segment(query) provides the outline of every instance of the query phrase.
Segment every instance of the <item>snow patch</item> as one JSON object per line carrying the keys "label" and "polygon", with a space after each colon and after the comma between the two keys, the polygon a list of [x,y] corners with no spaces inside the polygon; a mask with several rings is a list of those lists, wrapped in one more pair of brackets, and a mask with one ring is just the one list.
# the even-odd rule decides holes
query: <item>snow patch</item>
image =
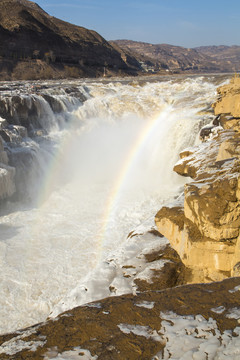
{"label": "snow patch", "polygon": [[165,263],[170,262],[169,260],[159,260],[157,261],[156,261],[152,264],[147,265],[143,271],[138,274],[135,278],[135,279],[139,280],[146,281],[149,283],[153,283],[152,278],[154,274],[154,271],[158,271],[162,269],[164,267]]}
{"label": "snow patch", "polygon": [[211,318],[207,320],[201,315],[193,316],[194,315],[182,316],[178,315],[172,312],[167,313],[160,313],[162,320],[163,318],[161,332],[163,335],[165,346],[164,350],[153,358],[156,360],[165,359],[180,360],[229,360],[227,359],[236,360],[240,358],[240,327],[236,327],[234,330],[235,335],[231,330],[225,330],[223,334],[219,330],[216,321]]}
{"label": "snow patch", "polygon": [[101,303],[90,303],[85,305],[88,307],[95,308],[99,308],[99,310],[102,306]]}
{"label": "snow patch", "polygon": [[17,332],[18,336],[14,337],[10,340],[3,343],[0,347],[0,354],[14,355],[15,354],[20,351],[25,350],[36,351],[36,350],[39,346],[43,346],[46,342],[45,338],[44,336],[40,336],[41,340],[39,341],[24,341],[24,339],[36,333],[37,330],[39,326],[37,326],[32,329],[24,331],[19,331]]}
{"label": "snow patch", "polygon": [[155,302],[141,301],[143,302],[136,303],[135,306],[142,307],[149,309],[153,309],[154,307]]}
{"label": "snow patch", "polygon": [[47,352],[44,357],[44,360],[97,360],[98,358],[98,356],[92,356],[89,350],[82,349],[77,347],[72,350],[64,352],[60,354],[57,350],[57,347],[54,347]]}
{"label": "snow patch", "polygon": [[234,319],[239,320],[240,318],[240,308],[235,308],[237,307],[230,309],[229,308],[228,314],[225,316],[230,319]]}
{"label": "snow patch", "polygon": [[230,293],[234,293],[240,290],[240,285],[237,286],[233,288],[235,289],[229,290]]}
{"label": "snow patch", "polygon": [[223,313],[224,312],[226,308],[224,306],[220,306],[216,308],[212,308],[211,311],[216,313],[219,314]]}
{"label": "snow patch", "polygon": [[162,341],[162,337],[158,334],[156,330],[152,330],[149,326],[133,325],[125,324],[119,324],[118,326],[119,328],[123,333],[128,334],[133,333],[134,335],[146,337],[147,339],[151,339],[155,341]]}
{"label": "snow patch", "polygon": [[46,337],[42,336],[40,338],[42,339],[39,341],[24,341],[23,339],[27,337],[28,337],[36,332],[36,327],[35,329],[26,331],[20,335],[17,336],[8,341],[4,342],[0,347],[0,354],[14,355],[15,354],[23,350],[25,350],[36,351],[38,347],[43,347],[46,342]]}

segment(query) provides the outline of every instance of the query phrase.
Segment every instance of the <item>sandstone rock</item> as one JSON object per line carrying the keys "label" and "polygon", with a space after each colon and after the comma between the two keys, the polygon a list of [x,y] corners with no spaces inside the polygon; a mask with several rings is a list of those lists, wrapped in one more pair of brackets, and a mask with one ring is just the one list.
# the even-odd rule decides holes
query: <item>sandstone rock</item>
{"label": "sandstone rock", "polygon": [[236,118],[240,118],[240,79],[239,77],[235,77],[231,80],[230,84],[223,86],[218,89],[219,99],[214,105],[214,109],[215,115],[222,114],[230,114],[234,117]]}
{"label": "sandstone rock", "polygon": [[[238,200],[238,191],[239,174],[234,171],[240,168],[240,164],[237,160],[234,165],[232,161],[233,170],[224,172],[223,166],[220,171],[216,171],[217,175],[216,179],[212,179],[211,183],[191,183],[186,185],[185,190],[184,213],[186,218],[192,221],[198,228],[202,235],[213,239],[219,241],[237,238],[239,234],[240,216],[240,210]],[[222,170],[223,174],[219,174]]]}
{"label": "sandstone rock", "polygon": [[231,275],[234,260],[235,248],[234,244],[214,241],[214,240],[203,236],[196,225],[184,216],[183,208],[179,207],[164,207],[156,214],[156,223],[158,227],[168,239],[181,258],[185,266],[191,270],[190,275],[185,280],[189,283],[196,282],[219,281]]}
{"label": "sandstone rock", "polygon": [[219,114],[215,120],[215,124],[217,122],[223,129],[227,130],[231,129],[237,132],[240,132],[240,119],[238,118],[236,118],[230,115],[223,114]]}
{"label": "sandstone rock", "polygon": [[239,261],[240,215],[240,144],[240,135],[234,130],[220,130],[212,139],[206,141],[195,148],[187,149],[180,154],[180,159],[173,169],[181,175],[193,177],[194,181],[185,185],[184,198],[180,204],[165,207],[158,212],[155,219],[158,229],[170,242],[172,246],[178,253],[185,266],[191,270],[192,274],[187,281],[191,282],[200,281],[217,281],[237,273],[236,265]]}
{"label": "sandstone rock", "polygon": [[180,153],[180,159],[174,167],[174,171],[183,176],[188,176],[197,180],[205,178],[209,178],[215,175],[216,170],[217,166],[215,163],[218,155],[219,149],[223,141],[230,139],[234,136],[235,132],[231,130],[227,131],[220,131],[213,139],[213,141],[207,141],[197,146],[190,149],[185,150]]}

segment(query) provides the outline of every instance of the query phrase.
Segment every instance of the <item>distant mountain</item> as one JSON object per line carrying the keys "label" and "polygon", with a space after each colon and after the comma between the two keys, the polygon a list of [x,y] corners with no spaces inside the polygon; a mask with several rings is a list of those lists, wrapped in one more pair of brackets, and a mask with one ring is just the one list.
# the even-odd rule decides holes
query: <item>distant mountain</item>
{"label": "distant mountain", "polygon": [[[35,3],[25,0],[0,0],[0,79],[18,79],[51,78],[85,76],[101,76],[104,72],[107,74],[133,74],[139,69],[139,65],[134,59],[132,66],[127,63],[127,60],[122,58],[122,54],[114,48],[102,37],[94,31],[65,22],[49,15]],[[129,57],[130,62],[133,60]]]}
{"label": "distant mountain", "polygon": [[165,44],[156,44],[156,45],[148,43],[125,40],[110,41],[111,45],[116,45],[123,50],[136,57],[136,58],[142,65],[143,69],[151,72],[154,71],[159,71],[168,70],[173,73],[190,72],[210,72],[214,71],[225,72],[223,71],[230,72],[236,71],[239,67],[240,53],[240,47],[220,47],[214,46],[195,48],[187,48]]}
{"label": "distant mountain", "polygon": [[229,68],[233,71],[239,72],[240,70],[240,46],[226,46],[223,45],[219,46],[204,46],[195,48],[198,52],[206,56],[210,57],[210,58],[218,63],[222,64],[224,67]]}

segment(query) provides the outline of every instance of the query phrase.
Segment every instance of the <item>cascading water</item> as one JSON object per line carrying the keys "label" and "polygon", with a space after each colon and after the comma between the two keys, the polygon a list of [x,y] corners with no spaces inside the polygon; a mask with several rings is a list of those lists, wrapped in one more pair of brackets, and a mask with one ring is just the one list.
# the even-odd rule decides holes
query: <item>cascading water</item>
{"label": "cascading water", "polygon": [[[172,168],[178,157],[179,151],[188,146],[193,145],[201,127],[213,118],[209,108],[216,96],[216,76],[186,78],[149,82],[88,82],[79,85],[75,82],[63,85],[72,89],[72,97],[53,83],[33,98],[46,102],[49,96],[55,101],[55,106],[44,105],[45,112],[41,116],[39,123],[42,130],[47,130],[49,134],[42,134],[34,140],[26,139],[23,148],[29,142],[33,141],[38,149],[35,164],[37,168],[32,173],[28,188],[38,184],[39,171],[45,174],[40,189],[37,185],[30,193],[36,203],[34,207],[22,208],[20,203],[7,203],[0,219],[1,240],[0,245],[1,296],[0,303],[0,321],[2,333],[18,329],[46,319],[49,314],[56,315],[61,311],[79,304],[110,295],[109,288],[111,284],[115,284],[116,294],[132,291],[126,279],[120,278],[117,267],[108,261],[113,256],[116,260],[125,251],[132,257],[134,250],[126,239],[129,232],[148,219],[152,219],[163,203],[172,199],[184,183],[182,179],[172,172]],[[81,98],[76,97],[76,93],[81,94]],[[9,149],[10,154],[14,154],[13,149]]]}

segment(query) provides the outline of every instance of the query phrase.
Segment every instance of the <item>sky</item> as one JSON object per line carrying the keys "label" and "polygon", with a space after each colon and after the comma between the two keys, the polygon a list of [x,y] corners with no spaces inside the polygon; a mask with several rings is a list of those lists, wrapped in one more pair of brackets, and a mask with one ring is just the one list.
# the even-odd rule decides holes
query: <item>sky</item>
{"label": "sky", "polygon": [[193,47],[211,45],[240,45],[240,0],[35,0],[48,14],[77,25],[96,31],[107,40],[125,39],[146,42],[156,44],[164,43],[192,48]]}

